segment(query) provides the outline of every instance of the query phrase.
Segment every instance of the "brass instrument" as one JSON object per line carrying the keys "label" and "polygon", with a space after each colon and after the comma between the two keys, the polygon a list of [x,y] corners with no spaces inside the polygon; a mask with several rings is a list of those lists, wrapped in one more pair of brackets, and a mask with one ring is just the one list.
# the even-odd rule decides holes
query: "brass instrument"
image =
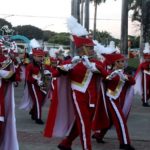
{"label": "brass instrument", "polygon": [[46,95],[48,91],[50,86],[51,81],[51,77],[50,74],[45,75],[44,73],[45,69],[44,65],[45,66],[46,65],[42,62],[41,66],[40,67],[41,79],[43,82],[43,83],[40,88],[41,88],[42,92],[43,91]]}

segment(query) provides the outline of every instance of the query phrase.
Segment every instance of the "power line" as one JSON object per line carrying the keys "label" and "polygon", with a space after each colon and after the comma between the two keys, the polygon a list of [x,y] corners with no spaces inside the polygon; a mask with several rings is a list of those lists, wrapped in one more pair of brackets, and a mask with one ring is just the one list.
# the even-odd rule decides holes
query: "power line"
{"label": "power line", "polygon": [[[40,16],[30,15],[26,15],[12,14],[0,14],[2,16],[6,16],[6,18],[9,17],[22,17],[35,18],[43,18],[56,19],[67,19],[67,17],[63,17],[51,16]],[[121,19],[117,19],[105,18],[97,18],[97,20],[101,20],[112,21],[121,21]],[[94,18],[90,18],[90,20],[94,20]],[[131,19],[130,16],[129,19]]]}
{"label": "power line", "polygon": [[[65,20],[69,17],[63,17],[59,16],[61,17],[53,16],[39,16],[29,15],[25,15],[11,14],[0,14],[0,16],[4,16],[5,18],[3,19],[10,17],[20,17],[35,18],[41,18],[56,19],[65,19]],[[121,19],[117,19],[105,18],[98,18],[95,20],[100,21],[98,20],[111,21],[121,21]],[[129,21],[131,21],[131,17],[128,17]],[[94,20],[94,18],[90,18],[90,20]]]}

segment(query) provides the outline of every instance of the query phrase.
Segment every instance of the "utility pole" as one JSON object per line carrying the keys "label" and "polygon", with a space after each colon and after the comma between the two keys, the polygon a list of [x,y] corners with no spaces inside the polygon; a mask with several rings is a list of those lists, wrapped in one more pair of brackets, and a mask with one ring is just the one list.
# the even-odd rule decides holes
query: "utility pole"
{"label": "utility pole", "polygon": [[[71,3],[71,15],[77,19],[79,23],[80,21],[80,1],[78,0],[72,0]],[[74,56],[76,53],[75,47],[74,43],[70,40],[70,48],[72,56]]]}
{"label": "utility pole", "polygon": [[123,54],[127,55],[128,53],[128,0],[122,0],[122,9],[121,24],[121,50]]}
{"label": "utility pole", "polygon": [[85,20],[84,24],[85,22],[84,26],[87,30],[88,32],[89,30],[89,5],[90,1],[89,0],[85,0]]}

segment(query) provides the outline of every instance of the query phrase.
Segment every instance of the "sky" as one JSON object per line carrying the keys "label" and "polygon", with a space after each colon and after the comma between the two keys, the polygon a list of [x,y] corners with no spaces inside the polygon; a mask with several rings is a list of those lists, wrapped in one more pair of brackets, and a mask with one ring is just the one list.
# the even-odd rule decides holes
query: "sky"
{"label": "sky", "polygon": [[[71,12],[71,0],[3,0],[5,1],[1,1],[0,18],[2,18],[10,22],[13,26],[24,25],[32,25],[40,28],[43,30],[49,30],[57,32],[69,32],[67,28],[66,21],[69,16],[70,18]],[[118,1],[111,0],[107,0],[106,3],[103,3],[98,6],[97,19],[97,29],[100,31],[106,31],[110,33],[113,37],[120,38],[121,23],[121,14],[122,0],[116,0]],[[132,23],[129,18],[129,34],[136,35],[138,34],[137,28],[135,28],[135,23]],[[93,19],[94,13],[93,4],[91,4],[90,7],[90,29],[93,29]]]}

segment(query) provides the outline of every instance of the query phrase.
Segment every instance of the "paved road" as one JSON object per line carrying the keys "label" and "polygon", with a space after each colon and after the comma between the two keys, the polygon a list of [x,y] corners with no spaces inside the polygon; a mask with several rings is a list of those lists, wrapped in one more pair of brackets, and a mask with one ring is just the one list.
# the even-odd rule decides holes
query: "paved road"
{"label": "paved road", "polygon": [[[29,115],[28,112],[27,112],[23,110],[19,110],[17,107],[20,101],[23,94],[23,88],[22,86],[20,87],[15,89],[16,93],[15,92],[16,102],[16,110],[17,128],[19,144],[20,150],[58,150],[57,147],[58,144],[61,139],[57,138],[51,139],[45,138],[42,136],[43,128],[44,130],[44,125],[38,125],[34,123],[35,122],[31,120]],[[150,106],[149,108],[145,108],[141,106],[140,98],[137,96],[135,96],[133,106],[129,117],[128,124],[129,129],[132,142],[132,143],[136,149],[137,150],[149,150],[150,144]],[[92,139],[93,150],[118,150],[119,145],[116,134],[116,133],[113,127],[107,134],[105,138],[106,144],[98,144],[93,140]],[[72,149],[75,150],[81,150],[81,145],[79,139],[76,139],[73,144]],[[46,119],[48,111],[49,103],[45,103],[47,104],[43,107],[43,119],[46,123]]]}

